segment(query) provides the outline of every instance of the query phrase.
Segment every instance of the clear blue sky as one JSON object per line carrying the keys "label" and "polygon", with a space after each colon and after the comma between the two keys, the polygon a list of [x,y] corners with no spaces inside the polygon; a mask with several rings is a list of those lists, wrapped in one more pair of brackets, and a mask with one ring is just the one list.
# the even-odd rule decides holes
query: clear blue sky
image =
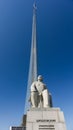
{"label": "clear blue sky", "polygon": [[[62,111],[63,109],[68,130],[73,130],[73,100],[72,102],[73,96],[73,0],[36,0],[37,8],[37,30],[38,62],[38,72],[44,76],[44,82],[47,84],[48,88],[52,94],[53,101],[54,107],[60,107]],[[9,126],[12,125],[20,125],[22,118],[22,117],[24,110],[24,106],[26,90],[28,74],[29,60],[30,50],[31,40],[32,18],[33,0],[0,0],[0,130],[9,130]]]}

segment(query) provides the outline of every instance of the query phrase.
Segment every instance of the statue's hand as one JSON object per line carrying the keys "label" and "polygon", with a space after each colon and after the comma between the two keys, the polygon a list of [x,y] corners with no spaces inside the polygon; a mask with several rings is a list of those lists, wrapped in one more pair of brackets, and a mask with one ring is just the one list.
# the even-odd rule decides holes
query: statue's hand
{"label": "statue's hand", "polygon": [[43,95],[41,94],[43,93],[39,93],[39,96]]}

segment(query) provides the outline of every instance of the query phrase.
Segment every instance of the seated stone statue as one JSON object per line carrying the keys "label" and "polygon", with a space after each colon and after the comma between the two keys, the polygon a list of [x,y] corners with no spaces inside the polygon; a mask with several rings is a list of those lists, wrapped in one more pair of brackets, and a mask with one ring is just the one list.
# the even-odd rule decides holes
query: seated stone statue
{"label": "seated stone statue", "polygon": [[50,94],[47,89],[45,84],[42,82],[43,80],[42,76],[40,74],[38,77],[38,80],[32,83],[31,88],[31,103],[32,107],[35,107],[33,108],[38,107],[38,108],[41,107],[45,107],[43,108],[51,107],[51,105],[50,100],[51,102],[50,98]]}

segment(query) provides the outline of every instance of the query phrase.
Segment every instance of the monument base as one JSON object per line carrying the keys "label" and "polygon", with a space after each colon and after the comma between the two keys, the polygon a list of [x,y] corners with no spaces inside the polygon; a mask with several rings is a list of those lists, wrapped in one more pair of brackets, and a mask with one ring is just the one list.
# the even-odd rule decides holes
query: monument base
{"label": "monument base", "polygon": [[63,112],[59,109],[61,108],[31,108],[28,112],[27,110],[27,115],[26,126],[26,130],[66,130],[66,126]]}

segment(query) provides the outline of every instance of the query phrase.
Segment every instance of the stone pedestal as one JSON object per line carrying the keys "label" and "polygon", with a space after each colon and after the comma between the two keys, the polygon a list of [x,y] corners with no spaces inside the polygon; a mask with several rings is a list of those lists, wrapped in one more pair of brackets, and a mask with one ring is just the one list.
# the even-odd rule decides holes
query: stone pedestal
{"label": "stone pedestal", "polygon": [[58,108],[48,108],[44,109],[46,108],[40,109],[41,108],[37,109],[33,109],[31,108],[28,112],[27,110],[27,115],[26,126],[26,130],[66,130],[66,128],[64,116],[63,112]]}

